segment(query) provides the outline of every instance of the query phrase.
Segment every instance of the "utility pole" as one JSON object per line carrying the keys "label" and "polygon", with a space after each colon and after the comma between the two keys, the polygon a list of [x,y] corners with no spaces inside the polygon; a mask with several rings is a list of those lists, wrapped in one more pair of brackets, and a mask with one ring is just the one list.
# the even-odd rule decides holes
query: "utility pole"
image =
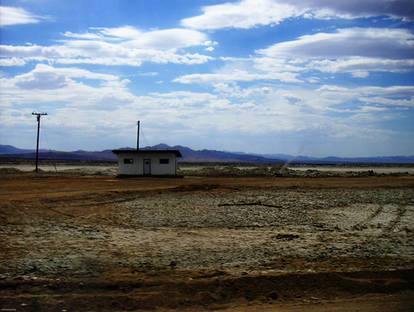
{"label": "utility pole", "polygon": [[139,150],[139,139],[140,125],[140,121],[137,121],[137,148],[135,149]]}
{"label": "utility pole", "polygon": [[33,115],[37,116],[37,124],[38,122],[37,131],[37,137],[36,154],[36,168],[35,170],[37,174],[38,172],[38,157],[39,141],[40,123],[41,116],[46,115],[48,114],[45,112],[40,113],[34,112],[32,112],[32,116]]}

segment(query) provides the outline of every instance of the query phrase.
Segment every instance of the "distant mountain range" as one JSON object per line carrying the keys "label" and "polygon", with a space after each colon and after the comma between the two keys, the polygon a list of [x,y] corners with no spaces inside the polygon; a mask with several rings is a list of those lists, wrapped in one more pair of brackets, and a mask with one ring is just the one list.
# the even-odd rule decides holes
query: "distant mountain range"
{"label": "distant mountain range", "polygon": [[[165,144],[158,144],[158,145],[141,148],[142,150],[149,149],[170,149],[179,150],[183,156],[179,161],[194,162],[237,162],[260,163],[271,163],[286,162],[308,164],[315,164],[368,163],[380,163],[391,164],[414,163],[414,156],[365,157],[346,158],[338,157],[329,157],[321,158],[302,156],[295,156],[283,154],[251,154],[209,150],[193,150],[187,147],[178,145],[176,146],[169,146]],[[95,151],[85,151],[81,150],[70,152],[40,149],[39,152],[39,159],[64,160],[97,161],[116,161],[116,156],[111,150]],[[0,145],[0,158],[25,159],[35,159],[35,150],[25,149],[21,149],[8,145]],[[129,149],[133,150],[133,148],[121,148],[124,149]]]}
{"label": "distant mountain range", "polygon": [[[113,154],[111,150],[97,151],[86,151],[80,150],[76,151],[66,152],[51,150],[39,149],[39,159],[63,160],[67,160],[100,161],[115,161],[117,158],[115,154]],[[27,159],[35,159],[35,150],[25,149],[20,149],[13,146],[7,145],[0,145],[0,158]]]}

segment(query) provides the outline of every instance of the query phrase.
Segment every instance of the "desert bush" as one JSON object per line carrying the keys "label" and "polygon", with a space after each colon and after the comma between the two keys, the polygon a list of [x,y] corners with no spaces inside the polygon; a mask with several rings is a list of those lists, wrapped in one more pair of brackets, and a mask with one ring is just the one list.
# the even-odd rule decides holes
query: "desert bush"
{"label": "desert bush", "polygon": [[13,168],[0,168],[0,174],[14,174],[20,173],[24,172],[16,168],[12,167]]}

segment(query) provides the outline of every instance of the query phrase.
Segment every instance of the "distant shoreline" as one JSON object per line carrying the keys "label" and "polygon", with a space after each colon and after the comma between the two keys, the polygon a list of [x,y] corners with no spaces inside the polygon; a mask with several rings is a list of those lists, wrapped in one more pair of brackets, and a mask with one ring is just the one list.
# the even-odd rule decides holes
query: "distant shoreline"
{"label": "distant shoreline", "polygon": [[[302,163],[290,162],[287,167],[292,169],[305,170],[319,169],[325,171],[333,170],[341,168],[342,171],[348,168],[360,167],[363,168],[379,167],[390,168],[400,168],[398,167],[414,168],[414,163],[370,163],[366,162],[362,163],[343,162],[333,163],[327,163],[313,162]],[[45,166],[54,166],[54,164],[62,166],[117,166],[117,160],[78,160],[74,159],[70,160],[60,159],[39,159],[39,164]],[[272,166],[276,164],[271,162],[267,163],[256,162],[210,161],[178,161],[179,165],[183,167],[196,167],[219,166],[251,167]],[[5,167],[5,165],[29,165],[35,163],[35,159],[17,158],[0,158],[0,167]],[[284,164],[284,162],[280,162],[279,164]]]}

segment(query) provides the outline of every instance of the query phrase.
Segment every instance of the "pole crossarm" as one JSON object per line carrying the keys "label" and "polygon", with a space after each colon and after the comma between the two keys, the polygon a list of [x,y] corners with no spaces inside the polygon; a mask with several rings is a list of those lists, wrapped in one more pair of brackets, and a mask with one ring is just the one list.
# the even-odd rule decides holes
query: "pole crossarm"
{"label": "pole crossarm", "polygon": [[32,112],[32,115],[40,116],[47,115],[49,115],[45,112]]}

